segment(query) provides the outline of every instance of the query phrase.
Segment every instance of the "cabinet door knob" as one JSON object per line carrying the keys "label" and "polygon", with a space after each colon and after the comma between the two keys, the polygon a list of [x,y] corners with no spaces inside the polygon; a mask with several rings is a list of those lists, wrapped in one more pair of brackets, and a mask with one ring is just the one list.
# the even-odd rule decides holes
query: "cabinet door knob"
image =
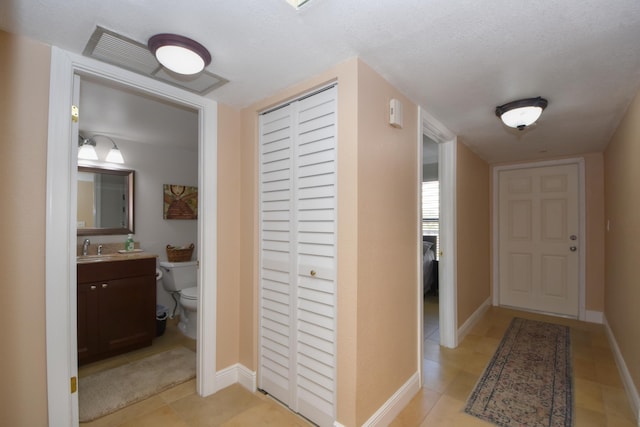
{"label": "cabinet door knob", "polygon": [[106,283],[104,283],[101,285],[103,289],[108,287],[108,284]]}
{"label": "cabinet door knob", "polygon": [[90,288],[90,290],[96,290],[97,288],[97,286],[95,285],[91,285]]}
{"label": "cabinet door knob", "polygon": [[310,273],[311,276],[314,277],[316,276],[316,272],[315,270],[311,270]]}

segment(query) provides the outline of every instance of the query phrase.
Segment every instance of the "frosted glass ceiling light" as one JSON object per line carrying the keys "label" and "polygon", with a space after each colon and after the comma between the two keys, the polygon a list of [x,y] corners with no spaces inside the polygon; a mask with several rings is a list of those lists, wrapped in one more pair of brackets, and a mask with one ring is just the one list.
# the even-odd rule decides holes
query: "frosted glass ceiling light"
{"label": "frosted glass ceiling light", "polygon": [[290,5],[297,9],[299,9],[299,8],[310,0],[286,0]]}
{"label": "frosted glass ceiling light", "polygon": [[198,73],[211,63],[211,56],[207,49],[199,43],[186,37],[178,35],[165,33],[152,36],[148,41],[149,50],[154,54],[159,62],[165,67],[172,71],[180,74],[189,75]]}
{"label": "frosted glass ceiling light", "polygon": [[548,104],[547,100],[541,97],[537,97],[514,101],[497,107],[495,111],[496,115],[501,118],[504,124],[508,126],[519,130],[523,130],[527,127],[536,122]]}

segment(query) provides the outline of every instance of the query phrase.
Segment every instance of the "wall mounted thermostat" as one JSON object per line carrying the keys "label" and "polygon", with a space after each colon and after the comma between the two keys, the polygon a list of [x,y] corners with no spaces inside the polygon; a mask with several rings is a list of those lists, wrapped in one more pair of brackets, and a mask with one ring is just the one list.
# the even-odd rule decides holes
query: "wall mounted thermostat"
{"label": "wall mounted thermostat", "polygon": [[395,99],[391,99],[390,102],[389,117],[389,121],[390,125],[396,128],[403,128],[403,117],[402,104],[399,100]]}

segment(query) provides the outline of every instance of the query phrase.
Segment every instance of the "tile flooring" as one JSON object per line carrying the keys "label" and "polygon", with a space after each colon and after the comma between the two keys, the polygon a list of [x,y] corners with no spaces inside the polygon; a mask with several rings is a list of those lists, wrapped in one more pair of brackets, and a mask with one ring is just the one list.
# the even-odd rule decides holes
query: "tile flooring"
{"label": "tile flooring", "polygon": [[[308,422],[290,411],[274,400],[259,393],[252,393],[237,384],[220,391],[213,396],[202,398],[196,394],[196,383],[194,379],[109,415],[86,423],[80,423],[80,427],[184,427],[217,426],[231,427],[252,426],[311,426]],[[100,371],[111,368],[180,346],[196,351],[196,341],[183,336],[177,328],[177,319],[168,319],[165,333],[160,337],[154,339],[152,346],[80,367],[78,374],[79,378]]]}
{"label": "tile flooring", "polygon": [[[438,346],[437,300],[428,296],[425,302],[424,386],[392,423],[391,427],[446,426],[458,427],[493,426],[461,412],[466,400],[498,345],[513,316],[554,322],[568,325],[571,329],[575,395],[575,427],[636,427],[634,420],[603,326],[599,325],[500,308],[491,307],[455,350]],[[178,386],[112,414],[81,426],[143,427],[242,426],[309,426],[308,422],[292,413],[270,398],[258,393],[252,393],[236,384],[206,398],[199,397],[195,391],[195,380]],[[174,325],[168,325],[165,335],[155,340],[152,347],[102,362],[98,362],[81,368],[80,376],[103,369],[179,345],[195,348],[195,342],[181,336]]]}
{"label": "tile flooring", "polygon": [[437,340],[433,341],[428,333],[433,324],[430,302],[425,300],[425,332],[423,370],[424,386],[392,423],[391,427],[412,427],[419,426],[456,427],[495,426],[466,414],[462,410],[468,397],[495,351],[512,318],[520,317],[568,325],[571,331],[572,357],[574,378],[575,408],[574,427],[637,427],[603,326],[595,324],[496,307],[489,308],[482,318],[462,341],[456,349],[448,349],[439,346]]}

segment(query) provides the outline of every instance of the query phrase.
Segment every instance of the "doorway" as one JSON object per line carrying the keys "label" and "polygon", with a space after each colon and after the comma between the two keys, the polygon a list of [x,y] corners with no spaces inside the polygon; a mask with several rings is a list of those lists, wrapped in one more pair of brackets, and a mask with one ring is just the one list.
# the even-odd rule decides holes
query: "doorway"
{"label": "doorway", "polygon": [[[421,108],[417,143],[418,147],[418,173],[416,177],[419,190],[417,195],[418,201],[418,216],[419,220],[416,226],[416,232],[422,236],[423,231],[422,216],[422,198],[423,142],[425,137],[436,143],[438,162],[439,209],[437,246],[438,268],[438,328],[439,340],[438,344],[445,347],[455,348],[458,342],[457,323],[456,248],[456,206],[455,202],[456,188],[456,136],[434,117]],[[421,238],[417,250],[417,264],[419,281],[416,285],[418,306],[418,368],[421,384],[423,384],[423,360],[425,349],[424,307],[423,274],[424,265],[422,240]]]}
{"label": "doorway", "polygon": [[197,391],[202,397],[217,391],[216,382],[216,230],[217,144],[216,129],[217,107],[215,102],[113,66],[105,64],[53,47],[51,53],[51,65],[48,146],[47,158],[46,231],[46,320],[47,384],[49,419],[50,425],[78,425],[78,399],[73,385],[77,376],[76,353],[77,349],[75,308],[76,304],[76,290],[75,249],[77,240],[75,212],[71,209],[75,202],[71,189],[73,164],[76,152],[73,148],[72,128],[73,120],[72,112],[73,74],[92,76],[115,82],[134,89],[193,109],[198,112],[198,156],[200,207],[201,220],[198,227],[199,281],[199,293],[197,359]]}
{"label": "doorway", "polygon": [[[89,139],[95,143],[98,160],[77,159],[78,165],[101,171],[131,171],[134,186],[126,194],[135,210],[127,224],[139,249],[148,254],[157,254],[159,260],[166,260],[165,249],[167,244],[182,246],[198,242],[198,220],[166,220],[159,212],[159,200],[164,184],[170,183],[196,187],[198,178],[198,112],[194,110],[104,79],[76,75],[79,81],[78,107],[79,111],[78,132],[81,140]],[[141,364],[141,359],[166,357],[168,351],[180,356],[187,376],[195,368],[196,340],[184,336],[178,329],[178,318],[182,316],[176,295],[165,291],[162,281],[151,278],[144,281],[144,291],[138,294],[141,300],[130,299],[134,292],[130,286],[124,287],[116,297],[117,292],[112,285],[92,292],[95,286],[87,284],[78,286],[78,313],[82,312],[80,303],[100,291],[101,298],[90,298],[92,308],[78,317],[78,331],[84,331],[86,339],[81,343],[83,334],[78,333],[80,355],[78,362],[79,421],[88,421],[102,412],[100,402],[105,400],[122,402],[124,389],[108,385],[118,374],[134,364],[145,366],[140,374],[152,372],[150,363]],[[110,253],[122,248],[126,234],[100,229],[112,224],[99,217],[101,200],[104,212],[113,212],[106,207],[113,207],[116,213],[120,212],[119,199],[125,197],[118,187],[110,186],[113,195],[106,204],[104,194],[95,198],[93,190],[83,199],[78,191],[78,205],[84,204],[95,216],[85,216],[90,222],[88,229],[78,216],[78,246],[87,240],[93,254],[97,245],[107,248],[101,253]],[[108,335],[107,330],[113,334],[108,347],[117,346],[121,350],[111,349],[108,354],[87,356],[101,346],[98,337]],[[105,158],[112,144],[116,144],[123,158],[123,164],[110,162]],[[88,325],[96,314],[102,325],[102,335],[94,330],[89,336],[81,325]],[[147,338],[135,346],[122,337],[136,334],[135,322],[142,322],[139,333]],[[153,314],[159,310],[169,316],[162,324],[161,335],[154,328]],[[118,176],[92,173],[84,184],[97,182],[100,177]],[[101,388],[99,399],[89,399],[94,388]],[[117,334],[112,330],[114,324],[120,325],[121,332]],[[138,314],[142,305],[148,313],[145,317]],[[152,263],[151,277],[157,267],[155,257]],[[102,302],[99,311],[95,306],[98,300]],[[109,300],[111,309],[103,311]],[[78,189],[81,182],[78,174]]]}
{"label": "doorway", "polygon": [[424,340],[440,344],[439,321],[439,247],[440,190],[438,167],[439,161],[438,144],[427,136],[423,134],[422,177],[422,228],[421,232],[423,264],[423,287],[424,303],[423,307],[424,321]]}

